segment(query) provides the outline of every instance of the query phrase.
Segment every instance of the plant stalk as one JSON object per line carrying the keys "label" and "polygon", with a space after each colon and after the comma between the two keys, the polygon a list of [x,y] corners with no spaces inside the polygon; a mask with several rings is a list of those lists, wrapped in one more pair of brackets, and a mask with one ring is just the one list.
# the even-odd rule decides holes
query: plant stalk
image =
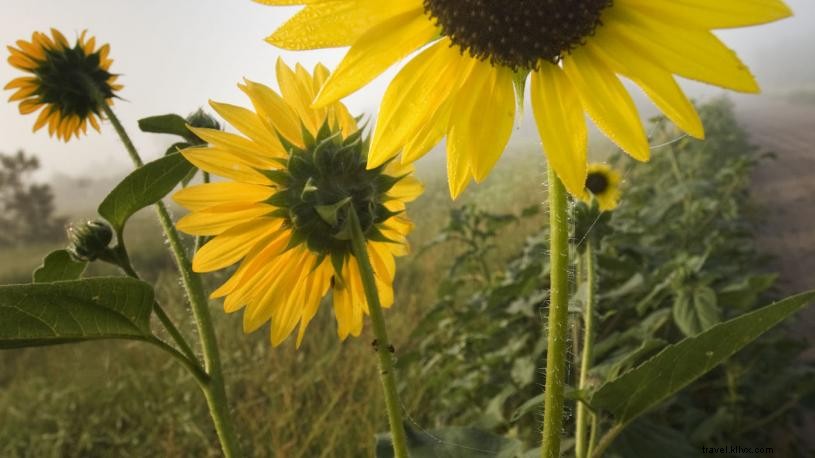
{"label": "plant stalk", "polygon": [[[161,200],[155,206],[161,226],[169,242],[170,249],[181,275],[183,285],[194,315],[201,344],[205,368],[209,378],[206,383],[200,385],[207,401],[210,412],[224,455],[228,458],[240,456],[237,438],[228,406],[216,337],[209,310],[209,306],[199,276],[192,271],[192,266],[166,207]],[[141,167],[144,163],[122,125],[105,100],[97,94],[100,106],[120,137],[136,167]]]}
{"label": "plant stalk", "polygon": [[[596,304],[596,262],[592,240],[588,240],[585,251],[579,261],[582,265],[580,270],[585,273],[586,294],[583,315],[583,345],[581,358],[579,382],[579,391],[586,390],[588,383],[588,373],[592,365],[594,337],[594,312]],[[588,434],[589,420],[594,426],[594,415],[583,402],[578,401],[576,414],[575,449],[577,458],[587,458],[591,453],[591,441],[588,441]]]}
{"label": "plant stalk", "polygon": [[391,352],[391,347],[386,328],[385,321],[375,281],[374,272],[368,256],[366,239],[362,231],[358,217],[353,205],[349,205],[350,209],[349,214],[352,236],[352,244],[354,255],[358,262],[376,340],[375,345],[379,360],[380,378],[383,385],[386,406],[395,458],[408,458],[406,438],[401,412],[401,405],[397,389]]}
{"label": "plant stalk", "polygon": [[544,406],[543,432],[541,454],[542,458],[556,458],[560,456],[560,444],[564,405],[564,389],[566,374],[567,339],[568,317],[568,263],[569,257],[568,234],[568,202],[565,188],[551,166],[548,169],[548,190],[550,221],[550,297],[548,327],[548,340]]}

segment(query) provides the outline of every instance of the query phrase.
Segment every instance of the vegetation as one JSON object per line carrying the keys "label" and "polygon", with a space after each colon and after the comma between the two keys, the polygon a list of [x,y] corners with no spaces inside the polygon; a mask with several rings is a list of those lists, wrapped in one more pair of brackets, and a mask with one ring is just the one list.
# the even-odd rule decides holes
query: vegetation
{"label": "vegetation", "polygon": [[[532,151],[506,155],[500,169],[449,213],[444,177],[437,172],[425,173],[426,195],[408,210],[420,224],[412,237],[415,253],[400,262],[396,307],[388,312],[399,368],[405,376],[401,388],[413,440],[438,446],[457,456],[472,456],[468,430],[438,430],[446,425],[469,426],[493,432],[492,446],[521,451],[534,447],[539,431],[541,371],[546,349],[544,322],[548,275],[545,219],[537,204],[543,201],[541,156]],[[749,190],[751,170],[762,160],[734,121],[731,107],[722,100],[701,109],[709,135],[705,143],[682,138],[663,120],[656,120],[654,160],[649,164],[634,163],[619,155],[610,159],[626,177],[623,205],[606,221],[590,221],[588,233],[597,238],[600,287],[595,361],[590,375],[595,386],[641,363],[670,344],[773,300],[773,273],[762,270],[764,257],[755,250]],[[192,377],[153,348],[129,341],[0,351],[0,456],[218,456],[217,439]],[[330,309],[323,306],[300,350],[291,343],[272,351],[265,333],[242,336],[239,316],[225,315],[212,304],[229,393],[243,447],[248,456],[357,456],[374,453],[374,435],[387,429],[369,334],[338,344]],[[804,409],[814,406],[815,370],[795,360],[804,344],[776,331],[691,385],[679,395],[632,423],[617,440],[612,451],[620,456],[653,456],[642,450],[657,450],[670,456],[697,456],[698,446],[725,443],[775,447],[780,456],[806,456],[797,423]],[[156,284],[156,295],[187,336],[195,332],[167,255],[156,248],[154,224],[136,215],[128,233],[135,268]],[[582,280],[575,277],[574,334],[578,333]],[[574,249],[587,240],[577,218]],[[93,263],[85,276],[112,272]],[[579,345],[573,341],[573,370],[578,366]],[[208,287],[220,284],[225,277],[212,274]],[[21,262],[36,266],[33,249]],[[611,425],[610,418],[602,418],[603,429]],[[3,277],[2,283],[26,279]]]}
{"label": "vegetation", "polygon": [[0,246],[7,246],[15,244],[26,244],[59,240],[64,229],[65,219],[55,216],[54,196],[49,185],[34,183],[31,176],[40,168],[38,159],[19,150],[15,155],[0,154]]}

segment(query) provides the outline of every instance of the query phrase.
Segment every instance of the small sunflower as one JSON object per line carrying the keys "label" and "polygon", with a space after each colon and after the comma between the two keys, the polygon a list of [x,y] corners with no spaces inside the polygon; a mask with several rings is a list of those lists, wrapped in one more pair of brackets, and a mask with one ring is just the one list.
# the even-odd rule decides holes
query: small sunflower
{"label": "small sunflower", "polygon": [[592,197],[596,200],[601,211],[610,211],[616,208],[620,199],[620,186],[621,178],[619,173],[606,164],[594,163],[588,166],[587,177],[585,183],[585,188],[587,192],[583,200],[590,204]]}
{"label": "small sunflower", "polygon": [[414,51],[421,50],[396,76],[384,96],[371,147],[369,166],[380,165],[401,151],[403,161],[410,162],[425,154],[446,135],[449,188],[454,197],[461,193],[473,177],[477,183],[485,178],[499,158],[512,131],[516,107],[529,73],[533,111],[548,160],[571,194],[582,198],[587,170],[587,130],[584,113],[612,140],[635,159],[648,160],[649,146],[636,106],[618,76],[626,77],[640,86],[666,116],[691,135],[700,138],[705,134],[697,113],[674,79],[676,75],[743,92],[759,92],[758,86],[744,63],[713,34],[712,30],[762,24],[792,15],[790,9],[780,0],[390,0],[256,0],[269,5],[301,4],[306,6],[266,40],[273,44],[291,50],[352,46],[314,102],[320,106],[350,94]]}
{"label": "small sunflower", "polygon": [[101,117],[101,110],[95,90],[108,104],[112,104],[114,93],[123,87],[115,83],[117,76],[108,71],[113,61],[108,57],[110,46],[106,44],[97,49],[95,37],[86,37],[86,31],[82,32],[72,47],[62,33],[55,29],[51,29],[51,36],[41,32],[34,32],[31,41],[17,40],[16,47],[8,46],[10,53],[8,61],[11,65],[32,75],[14,79],[5,86],[6,90],[18,90],[9,98],[11,102],[20,101],[19,108],[21,114],[29,114],[41,110],[33,128],[34,132],[47,125],[49,134],[67,142],[72,136],[79,137],[80,133],[86,134],[88,123],[99,132],[100,128],[97,117]]}
{"label": "small sunflower", "polygon": [[255,111],[235,106],[210,102],[216,112],[243,135],[211,129],[190,128],[210,146],[185,149],[181,154],[202,170],[224,177],[227,181],[188,187],[175,194],[173,199],[192,212],[178,221],[177,228],[192,235],[213,237],[194,257],[193,270],[206,273],[241,263],[229,279],[212,294],[212,298],[225,297],[225,311],[234,312],[243,308],[244,331],[249,334],[270,321],[272,345],[280,345],[299,323],[298,347],[306,328],[315,315],[323,297],[331,291],[340,339],[359,335],[368,310],[357,260],[353,257],[348,220],[351,207],[356,212],[367,241],[367,251],[375,271],[377,285],[383,308],[393,304],[394,257],[407,254],[406,236],[413,226],[404,214],[405,204],[419,196],[423,187],[411,173],[412,168],[393,161],[371,168],[367,168],[367,140],[344,105],[338,102],[313,110],[310,103],[330,72],[319,64],[311,74],[298,64],[294,70],[278,60],[277,77],[282,96],[266,86],[248,80],[238,86],[251,100]]}

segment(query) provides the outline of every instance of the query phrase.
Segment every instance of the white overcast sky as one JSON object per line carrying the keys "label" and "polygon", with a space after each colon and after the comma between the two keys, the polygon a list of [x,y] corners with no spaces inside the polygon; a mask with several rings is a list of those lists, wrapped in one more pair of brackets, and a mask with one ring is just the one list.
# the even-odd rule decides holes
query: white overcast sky
{"label": "white overcast sky", "polygon": [[[249,104],[235,85],[244,77],[274,85],[274,63],[279,55],[292,64],[298,61],[311,68],[318,60],[333,68],[345,52],[339,49],[294,53],[282,51],[264,42],[264,38],[298,8],[270,7],[244,0],[1,0],[3,14],[0,20],[0,43],[9,44],[20,38],[29,38],[32,31],[57,27],[71,39],[84,29],[112,47],[113,72],[121,74],[120,82],[126,86],[120,94],[125,100],[116,102],[115,109],[143,155],[148,159],[159,155],[168,139],[139,133],[135,123],[141,117],[172,112],[184,115],[205,104],[210,99],[244,105]],[[16,104],[4,103],[11,92],[5,91],[0,102],[0,152],[9,153],[22,149],[38,155],[48,174],[56,172],[74,176],[120,172],[130,165],[112,128],[105,124],[101,135],[94,133],[66,144],[50,138],[44,129],[34,135],[30,130],[36,116],[19,116]],[[722,36],[755,71],[759,78],[779,73],[779,68],[763,68],[760,63],[771,58],[775,49],[791,51],[793,58],[809,61],[815,53],[811,46],[815,32],[815,0],[789,0],[788,4],[798,13],[794,19],[761,27],[723,32]],[[345,100],[353,112],[372,113],[392,71],[370,86]],[[4,48],[0,66],[0,87],[20,73],[6,64],[7,52]]]}

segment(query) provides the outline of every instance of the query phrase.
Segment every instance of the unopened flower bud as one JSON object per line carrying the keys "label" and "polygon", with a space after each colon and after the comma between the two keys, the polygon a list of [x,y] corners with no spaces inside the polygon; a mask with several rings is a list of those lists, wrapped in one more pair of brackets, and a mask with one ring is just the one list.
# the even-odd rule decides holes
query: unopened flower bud
{"label": "unopened flower bud", "polygon": [[112,230],[108,224],[102,221],[96,220],[79,225],[71,225],[67,230],[70,245],[68,249],[75,258],[85,261],[93,261],[100,257],[108,248],[113,236]]}

